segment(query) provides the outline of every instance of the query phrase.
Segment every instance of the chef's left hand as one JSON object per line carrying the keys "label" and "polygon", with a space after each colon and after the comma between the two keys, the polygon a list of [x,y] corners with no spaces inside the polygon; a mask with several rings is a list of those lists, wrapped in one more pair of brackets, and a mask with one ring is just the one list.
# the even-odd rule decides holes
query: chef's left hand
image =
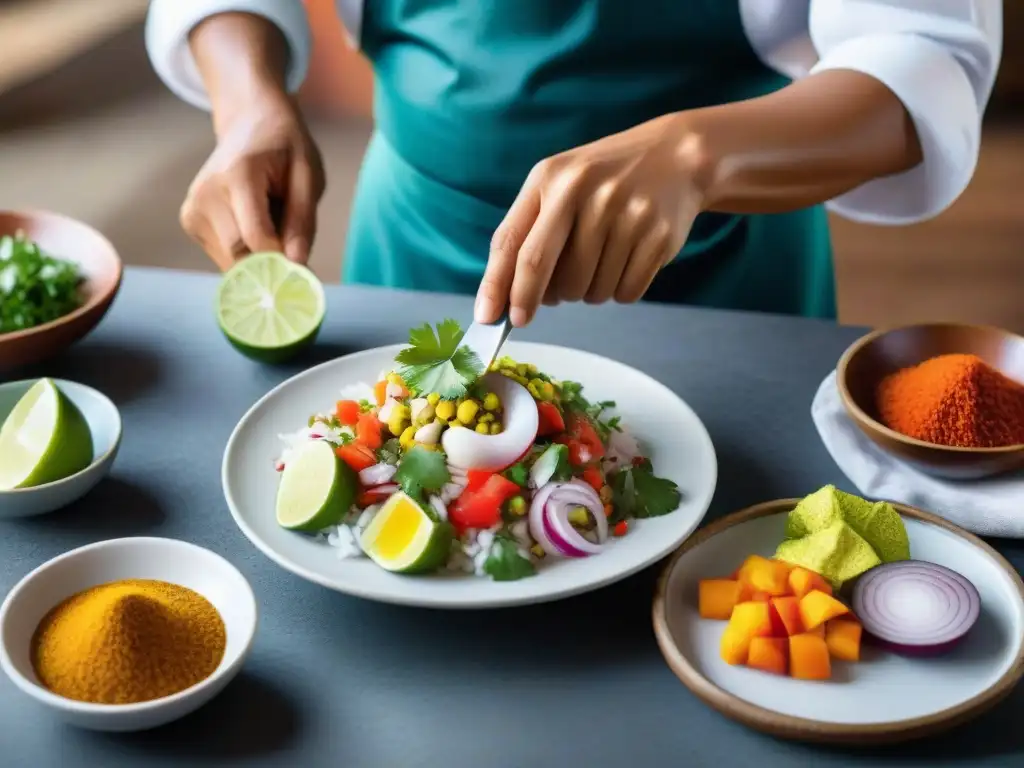
{"label": "chef's left hand", "polygon": [[494,235],[485,274],[477,296],[476,320],[493,323],[508,305],[513,325],[524,326],[532,319],[540,304],[582,300],[594,304],[608,301],[631,302],[639,301],[660,269],[680,251],[703,204],[701,150],[676,115],[669,115],[543,160],[532,169],[519,194]]}

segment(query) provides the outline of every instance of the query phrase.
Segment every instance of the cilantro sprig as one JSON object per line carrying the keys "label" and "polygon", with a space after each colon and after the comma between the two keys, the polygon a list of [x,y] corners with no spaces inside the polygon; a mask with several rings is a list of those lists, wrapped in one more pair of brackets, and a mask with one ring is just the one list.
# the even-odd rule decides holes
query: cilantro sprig
{"label": "cilantro sprig", "polygon": [[454,319],[447,319],[436,324],[436,330],[428,323],[409,331],[409,346],[399,352],[395,359],[401,366],[398,372],[408,388],[418,397],[436,392],[442,399],[457,399],[465,396],[468,390],[484,371],[484,366],[478,355],[467,347],[459,345],[465,333]]}
{"label": "cilantro sprig", "polygon": [[422,502],[426,494],[440,491],[451,479],[444,453],[415,445],[403,455],[393,479],[407,495]]}
{"label": "cilantro sprig", "polygon": [[536,571],[534,564],[520,553],[518,544],[513,538],[503,533],[498,533],[493,540],[483,567],[484,572],[491,576],[494,581],[513,581],[534,575]]}
{"label": "cilantro sprig", "polygon": [[644,459],[640,464],[622,468],[615,473],[610,482],[613,493],[613,502],[614,512],[610,522],[615,523],[628,518],[645,518],[663,516],[676,510],[680,503],[682,496],[676,484],[672,481],[655,475],[650,460]]}
{"label": "cilantro sprig", "polygon": [[82,302],[80,287],[83,279],[74,263],[54,258],[41,251],[37,244],[19,233],[0,237],[0,334],[28,329],[50,322],[66,315],[78,308]]}

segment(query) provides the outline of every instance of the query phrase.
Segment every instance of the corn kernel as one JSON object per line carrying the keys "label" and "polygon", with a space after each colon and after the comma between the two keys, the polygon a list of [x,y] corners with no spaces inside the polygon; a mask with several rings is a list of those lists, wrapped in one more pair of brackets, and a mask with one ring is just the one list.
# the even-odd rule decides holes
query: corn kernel
{"label": "corn kernel", "polygon": [[392,372],[387,375],[386,379],[389,383],[404,387],[404,382],[400,376],[396,373]]}
{"label": "corn kernel", "polygon": [[422,426],[428,424],[434,420],[435,414],[435,408],[428,403],[420,410],[414,422],[418,425]]}
{"label": "corn kernel", "polygon": [[495,414],[485,412],[479,416],[478,421],[480,423],[490,423],[495,421]]}
{"label": "corn kernel", "polygon": [[533,554],[536,558],[540,559],[544,558],[546,554],[543,548],[538,544],[534,544],[530,549],[531,554]]}
{"label": "corn kernel", "polygon": [[484,435],[490,434],[489,427],[487,424],[476,424],[475,431],[480,434],[486,434]]}
{"label": "corn kernel", "polygon": [[456,419],[453,419],[448,422],[448,427],[453,428],[464,427],[464,425]]}
{"label": "corn kernel", "polygon": [[509,499],[507,503],[508,512],[514,516],[521,517],[527,513],[527,505],[525,499],[521,496],[517,495]]}
{"label": "corn kernel", "polygon": [[435,392],[427,394],[426,399],[429,405],[436,407],[440,400],[440,394]]}
{"label": "corn kernel", "polygon": [[503,431],[503,427],[501,423],[495,423],[489,424],[489,430],[491,435],[495,435],[499,434]]}
{"label": "corn kernel", "polygon": [[500,399],[496,393],[488,392],[483,399],[483,408],[488,411],[495,411],[499,409],[501,405]]}
{"label": "corn kernel", "polygon": [[571,509],[568,515],[569,522],[578,527],[587,527],[590,523],[590,517],[588,509],[579,505]]}
{"label": "corn kernel", "polygon": [[392,435],[399,438],[409,425],[408,420],[397,415],[392,415],[392,416],[388,423],[388,428]]}
{"label": "corn kernel", "polygon": [[473,422],[479,410],[479,406],[474,400],[465,400],[457,406],[457,417],[460,422],[467,425]]}
{"label": "corn kernel", "polygon": [[524,377],[529,376],[529,370],[526,364],[517,364],[515,367],[516,372],[519,376]]}
{"label": "corn kernel", "polygon": [[445,400],[437,403],[435,407],[435,413],[437,417],[446,421],[450,421],[455,417],[456,407],[453,401]]}
{"label": "corn kernel", "polygon": [[536,376],[538,372],[538,369],[536,365],[532,363],[527,363],[525,364],[527,375]]}
{"label": "corn kernel", "polygon": [[414,437],[417,431],[415,427],[409,426],[402,431],[399,441],[402,448],[410,448],[414,442]]}

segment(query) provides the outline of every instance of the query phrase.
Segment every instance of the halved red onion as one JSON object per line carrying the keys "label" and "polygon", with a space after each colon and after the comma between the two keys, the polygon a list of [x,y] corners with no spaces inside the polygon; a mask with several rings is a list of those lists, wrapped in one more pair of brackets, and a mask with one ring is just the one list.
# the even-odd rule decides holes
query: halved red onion
{"label": "halved red onion", "polygon": [[[529,514],[529,524],[531,535],[548,554],[570,557],[583,557],[601,552],[603,543],[607,538],[607,521],[604,516],[603,505],[596,491],[587,484],[577,480],[564,483],[547,483],[534,495]],[[586,507],[595,519],[598,544],[590,541],[574,529],[569,521],[569,515],[572,509],[578,506]]]}
{"label": "halved red onion", "polygon": [[381,462],[361,470],[358,474],[360,483],[365,487],[378,486],[387,483],[393,478],[397,471],[397,467],[390,464]]}
{"label": "halved red onion", "polygon": [[897,653],[920,656],[936,655],[948,651],[963,639],[976,622],[980,614],[981,600],[977,589],[968,579],[947,567],[924,561],[910,560],[879,565],[861,576],[854,588],[852,607],[865,632],[879,644]]}

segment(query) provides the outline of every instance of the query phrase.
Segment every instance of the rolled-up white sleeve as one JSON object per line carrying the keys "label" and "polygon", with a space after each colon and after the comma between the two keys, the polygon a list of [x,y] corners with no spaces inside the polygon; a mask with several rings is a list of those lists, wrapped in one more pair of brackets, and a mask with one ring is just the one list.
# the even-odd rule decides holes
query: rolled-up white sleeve
{"label": "rolled-up white sleeve", "polygon": [[147,51],[156,72],[169,89],[183,100],[199,108],[209,110],[210,103],[188,43],[188,37],[192,29],[205,19],[225,12],[244,12],[264,17],[280,29],[289,47],[289,64],[286,83],[291,92],[298,90],[305,78],[308,69],[312,45],[309,24],[305,9],[301,0],[152,0],[149,7],[145,32]]}
{"label": "rolled-up white sleeve", "polygon": [[902,101],[915,125],[923,151],[923,162],[907,172],[874,180],[830,202],[829,207],[842,216],[862,222],[897,225],[925,220],[939,214],[956,200],[970,182],[977,163],[981,136],[981,121],[992,90],[1001,55],[1002,39],[1002,0],[810,0],[809,35],[819,58],[810,73],[836,69],[855,70],[880,80]]}

